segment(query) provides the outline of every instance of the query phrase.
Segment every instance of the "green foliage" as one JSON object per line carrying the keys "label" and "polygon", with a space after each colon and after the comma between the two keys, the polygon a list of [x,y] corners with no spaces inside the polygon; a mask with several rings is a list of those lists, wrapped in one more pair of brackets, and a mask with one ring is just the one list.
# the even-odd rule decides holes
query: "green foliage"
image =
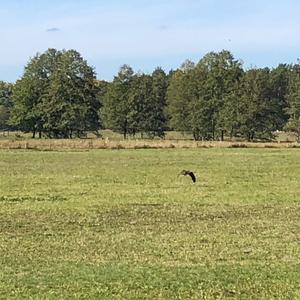
{"label": "green foliage", "polygon": [[243,79],[243,93],[241,98],[242,106],[242,110],[240,126],[240,130],[241,134],[249,140],[253,140],[256,134],[263,134],[264,132],[268,132],[268,124],[270,115],[268,115],[269,93],[269,88],[268,79],[269,69],[253,69],[246,72],[246,73]]}
{"label": "green foliage", "polygon": [[96,96],[95,77],[94,71],[82,58],[79,53],[74,50],[64,51],[58,51],[54,49],[48,49],[45,53],[36,55],[28,64],[25,68],[24,76],[16,82],[13,95],[14,103],[14,108],[12,112],[11,123],[28,132],[33,132],[33,137],[37,131],[41,135],[42,132],[51,137],[72,137],[74,131],[78,135],[83,132],[89,130],[95,130],[99,129],[98,116],[99,103]]}
{"label": "green foliage", "polygon": [[144,137],[164,137],[164,132],[169,129],[191,134],[195,140],[222,140],[226,137],[250,139],[272,139],[274,131],[290,128],[296,130],[295,125],[300,118],[300,64],[290,65],[282,64],[272,69],[256,69],[244,70],[240,61],[235,59],[229,51],[209,52],[196,64],[186,59],[179,69],[170,71],[168,75],[159,67],[151,74],[135,73],[129,65],[123,65],[111,83],[97,80],[93,68],[92,69],[76,50],[62,51],[48,49],[45,53],[37,55],[28,62],[22,78],[16,82],[11,96],[11,86],[0,85],[0,125],[3,129],[8,123],[24,131],[49,137],[66,138],[85,136],[89,130],[99,135],[98,129],[102,128],[111,129],[122,134],[125,138],[129,135],[135,136],[137,133]]}
{"label": "green foliage", "polygon": [[129,97],[128,101],[129,109],[128,120],[130,128],[132,133],[139,132],[151,132],[151,120],[152,98],[152,80],[151,76],[142,74],[143,75],[135,75],[133,79],[131,87],[129,93]]}
{"label": "green foliage", "polygon": [[74,132],[79,136],[82,132],[95,130],[99,129],[98,118],[99,103],[96,96],[96,88],[94,83],[95,77],[93,69],[87,65],[78,52],[71,50],[62,54],[57,67],[51,78],[48,93],[42,98],[41,107],[43,111],[43,127],[49,136],[62,137],[66,138],[71,137]]}
{"label": "green foliage", "polygon": [[125,139],[130,130],[129,115],[130,111],[129,100],[129,91],[131,87],[132,82],[134,73],[132,68],[127,65],[123,65],[120,69],[118,75],[114,77],[113,82],[109,85],[106,93],[103,99],[103,107],[101,108],[101,112],[105,128],[109,128],[119,132],[123,133]]}
{"label": "green foliage", "polygon": [[[255,136],[261,138],[271,138],[274,131],[282,128],[286,121],[286,116],[285,112],[286,108],[285,94],[284,90],[287,90],[287,78],[285,74],[281,74],[282,70],[279,69],[271,71],[267,68],[263,69],[253,69],[246,72],[243,79],[241,100],[240,125],[240,133],[249,140],[253,140]],[[282,72],[287,72],[284,68]],[[278,82],[275,81],[280,81],[280,87]]]}
{"label": "green foliage", "polygon": [[[181,131],[192,131],[194,139],[219,139],[223,140],[225,135],[232,137],[241,136],[249,140],[256,138],[270,139],[275,130],[281,130],[287,122],[287,97],[289,82],[290,66],[280,65],[272,70],[266,69],[252,69],[244,71],[240,62],[236,60],[230,52],[224,50],[218,53],[211,52],[206,55],[195,65],[188,61],[172,76],[168,91],[168,110],[171,128]],[[295,95],[293,104],[298,102]]]}
{"label": "green foliage", "polygon": [[291,118],[287,123],[284,128],[287,131],[291,132],[296,135],[298,143],[300,140],[300,119],[295,119]]}
{"label": "green foliage", "polygon": [[12,100],[12,93],[13,85],[9,83],[1,81],[0,82],[0,130],[10,129],[11,126],[9,126],[8,122],[10,115],[11,110],[13,105]]}
{"label": "green foliage", "polygon": [[149,114],[147,119],[149,124],[148,126],[150,133],[154,136],[156,135],[160,137],[164,137],[164,132],[167,128],[166,107],[166,96],[168,84],[168,79],[166,73],[162,69],[158,67],[153,71],[152,75],[151,100],[151,105]]}
{"label": "green foliage", "polygon": [[299,94],[300,88],[300,65],[298,64],[297,64],[292,67],[290,74],[289,82],[288,99],[288,105],[289,103],[288,111],[290,118],[295,120],[300,119],[300,92]]}
{"label": "green foliage", "polygon": [[287,110],[289,117],[289,119],[285,127],[285,129],[290,131],[296,134],[298,142],[300,139],[300,67],[299,63],[291,67],[290,75],[289,79],[288,94],[287,96],[288,100],[288,106]]}
{"label": "green foliage", "polygon": [[6,106],[2,105],[0,105],[0,130],[7,129],[8,127],[8,125],[7,125],[10,115],[9,107],[8,109]]}
{"label": "green foliage", "polygon": [[187,100],[185,86],[184,81],[186,77],[183,71],[179,70],[172,75],[169,86],[167,92],[167,111],[169,122],[170,127],[175,130],[180,131],[190,130],[189,121],[189,111],[186,104]]}
{"label": "green foliage", "polygon": [[2,105],[6,107],[12,107],[12,98],[11,100],[12,94],[13,84],[2,81],[0,81],[0,105]]}
{"label": "green foliage", "polygon": [[103,117],[105,127],[122,132],[126,139],[127,133],[134,134],[138,132],[145,133],[150,137],[159,136],[163,136],[166,125],[166,119],[164,114],[166,99],[167,78],[162,69],[157,69],[153,72],[152,76],[143,74],[135,74],[129,65],[125,65],[121,67],[118,75],[109,86],[107,92],[104,97],[103,106],[100,113]]}
{"label": "green foliage", "polygon": [[284,126],[288,120],[288,115],[287,111],[288,107],[288,93],[290,82],[289,80],[291,71],[291,66],[283,64],[281,64],[276,68],[272,69],[269,74],[270,78],[271,91],[270,92],[271,103],[270,108],[270,114],[272,114],[274,127],[276,127],[276,130],[282,130]]}
{"label": "green foliage", "polygon": [[[103,121],[103,117],[101,113],[102,108],[104,100],[105,94],[107,93],[110,83],[106,81],[102,80],[94,80],[96,91],[96,96],[98,100],[99,109],[98,110],[98,122],[101,129],[104,126]],[[99,134],[98,130],[97,133],[98,134]]]}
{"label": "green foliage", "polygon": [[33,138],[36,132],[42,133],[43,127],[41,105],[43,97],[47,94],[50,83],[50,79],[55,69],[58,60],[61,53],[54,49],[48,49],[44,54],[38,54],[30,60],[26,67],[22,78],[17,81],[14,87],[13,93],[14,109],[13,107],[10,123],[16,126],[20,129],[26,132],[33,132]]}
{"label": "green foliage", "polygon": [[223,110],[226,97],[232,92],[236,83],[242,74],[241,64],[233,58],[230,52],[224,50],[218,53],[211,52],[204,56],[196,66],[188,61],[181,68],[172,78],[168,92],[168,101],[171,127],[177,130],[192,130],[195,139],[214,139],[218,136],[223,137],[223,132],[225,129],[225,121],[226,117]]}

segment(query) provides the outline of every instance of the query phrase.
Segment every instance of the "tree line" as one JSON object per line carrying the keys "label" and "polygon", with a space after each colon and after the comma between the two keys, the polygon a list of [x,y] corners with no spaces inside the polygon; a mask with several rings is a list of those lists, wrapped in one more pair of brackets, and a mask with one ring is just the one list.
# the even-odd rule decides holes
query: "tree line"
{"label": "tree line", "polygon": [[0,130],[16,129],[32,133],[33,137],[63,138],[84,137],[88,131],[99,135],[99,130],[107,128],[123,134],[124,138],[139,133],[148,138],[163,137],[166,130],[173,130],[192,133],[195,140],[222,140],[226,137],[241,137],[251,141],[255,139],[271,139],[275,130],[293,131],[300,139],[300,64],[281,64],[274,68],[244,68],[241,61],[236,59],[229,51],[211,52],[203,56],[197,63],[187,60],[176,70],[171,70],[168,74],[158,66],[151,74],[135,73],[129,65],[123,65],[111,82],[96,79],[96,72],[77,51],[49,49],[44,53],[35,55],[26,65],[23,76],[13,84],[0,81]]}

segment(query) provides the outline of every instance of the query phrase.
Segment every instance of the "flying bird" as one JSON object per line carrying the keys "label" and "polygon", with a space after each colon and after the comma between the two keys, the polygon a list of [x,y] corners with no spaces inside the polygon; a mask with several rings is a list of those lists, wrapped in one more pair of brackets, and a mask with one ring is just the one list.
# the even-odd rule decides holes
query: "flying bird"
{"label": "flying bird", "polygon": [[196,182],[196,178],[193,172],[188,170],[182,170],[179,175],[183,175],[185,176],[189,175],[194,183]]}
{"label": "flying bird", "polygon": [[45,31],[50,32],[57,32],[61,31],[61,29],[56,27],[52,27],[54,28],[49,28]]}

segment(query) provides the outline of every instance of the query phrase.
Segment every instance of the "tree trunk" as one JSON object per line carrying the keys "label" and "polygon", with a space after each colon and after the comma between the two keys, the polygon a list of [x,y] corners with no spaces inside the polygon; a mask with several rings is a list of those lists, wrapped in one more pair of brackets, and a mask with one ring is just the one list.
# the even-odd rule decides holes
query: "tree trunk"
{"label": "tree trunk", "polygon": [[224,130],[221,130],[221,141],[224,141]]}
{"label": "tree trunk", "polygon": [[230,140],[232,140],[233,136],[234,128],[233,130],[233,126],[230,131]]}
{"label": "tree trunk", "polygon": [[195,141],[197,141],[201,138],[200,137],[199,131],[195,131],[194,129],[193,133],[193,137]]}
{"label": "tree trunk", "polygon": [[248,132],[247,137],[247,141],[250,142],[251,140],[251,134],[252,133]]}
{"label": "tree trunk", "polygon": [[124,139],[127,139],[127,120],[126,118],[124,125],[124,132],[123,130]]}

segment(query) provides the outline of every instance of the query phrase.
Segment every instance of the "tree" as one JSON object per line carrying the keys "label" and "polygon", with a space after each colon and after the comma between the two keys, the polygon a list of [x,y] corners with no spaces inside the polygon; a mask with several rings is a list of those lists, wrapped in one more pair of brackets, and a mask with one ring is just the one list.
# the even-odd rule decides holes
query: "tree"
{"label": "tree", "polygon": [[260,138],[272,138],[272,133],[276,128],[276,114],[272,115],[274,102],[272,101],[271,94],[270,75],[270,71],[267,67],[263,69],[252,69],[246,72],[243,81],[243,93],[241,98],[242,108],[240,116],[240,133],[251,142],[255,137]]}
{"label": "tree", "polygon": [[[96,96],[98,100],[99,109],[98,110],[98,116],[99,128],[103,128],[103,124],[102,111],[103,103],[105,95],[107,92],[110,84],[111,83],[104,80],[95,80]],[[97,130],[96,135],[99,136],[100,136],[100,134]]]}
{"label": "tree", "polygon": [[294,133],[296,137],[298,143],[300,140],[300,120],[298,119],[289,119],[284,128],[285,130]]}
{"label": "tree", "polygon": [[168,80],[167,76],[164,71],[160,68],[156,68],[152,74],[152,82],[151,109],[150,111],[151,113],[148,120],[150,131],[151,129],[151,135],[154,136],[156,135],[160,137],[164,137],[164,132],[167,127],[166,110],[166,96],[168,85]]}
{"label": "tree", "polygon": [[[229,51],[223,50],[217,53],[213,52],[208,53],[200,60],[196,68],[202,68],[207,72],[207,76],[201,88],[203,96],[205,100],[207,120],[210,124],[205,125],[209,131],[205,134],[213,139],[220,137],[223,141],[224,133],[228,130],[226,123],[227,116],[223,110],[224,108],[226,98],[231,103],[236,87],[243,73],[241,62],[235,59]],[[227,107],[228,109],[228,102]]]}
{"label": "tree", "polygon": [[80,55],[77,51],[73,50],[64,51],[58,51],[55,49],[48,49],[45,53],[37,55],[31,59],[25,68],[24,76],[16,82],[13,93],[14,106],[10,122],[18,127],[22,130],[33,133],[33,138],[38,131],[41,138],[42,132],[50,137],[72,137],[74,131],[78,135],[83,132],[89,130],[97,130],[99,126],[98,117],[99,102],[96,96],[95,75],[94,71]]}
{"label": "tree", "polygon": [[227,128],[225,123],[227,110],[223,110],[228,95],[233,96],[233,91],[243,72],[240,62],[234,59],[230,52],[224,50],[218,53],[211,52],[206,55],[195,65],[187,60],[178,71],[172,76],[168,91],[168,111],[170,118],[170,125],[177,130],[191,130],[195,139],[214,139],[220,136],[222,140],[224,133]]}
{"label": "tree", "polygon": [[189,119],[190,117],[190,112],[188,108],[188,101],[189,101],[187,85],[184,83],[189,81],[189,78],[187,78],[186,72],[182,70],[178,70],[173,73],[167,90],[167,117],[169,120],[169,125],[171,129],[179,131],[191,131]]}
{"label": "tree", "polygon": [[33,139],[38,131],[40,137],[43,130],[42,113],[40,104],[45,94],[48,93],[51,77],[56,67],[59,57],[61,53],[55,49],[48,49],[45,53],[37,55],[31,59],[25,68],[24,75],[15,84],[13,92],[13,97],[14,107],[11,114],[10,123],[16,126],[26,132],[33,132]]}
{"label": "tree", "polygon": [[255,136],[261,138],[271,138],[274,131],[282,129],[287,120],[286,108],[287,104],[286,100],[288,83],[289,70],[288,66],[280,65],[271,71],[267,68],[263,69],[253,69],[249,70],[234,83],[230,93],[225,95],[223,108],[220,115],[224,127],[231,137],[238,135],[242,135],[249,140],[253,140]]}
{"label": "tree", "polygon": [[223,140],[225,131],[229,137],[232,138],[240,133],[240,129],[243,121],[242,118],[243,112],[244,106],[243,108],[243,103],[241,100],[243,96],[243,83],[241,79],[235,82],[230,92],[224,96],[224,104],[220,113],[219,118],[220,116],[219,124],[221,124],[221,140]]}
{"label": "tree", "polygon": [[285,130],[291,131],[292,132],[296,134],[298,142],[300,139],[300,66],[299,61],[298,63],[292,66],[291,65],[289,80],[287,97],[288,101],[288,105],[287,110],[289,118],[287,123],[285,126]]}
{"label": "tree", "polygon": [[205,86],[207,78],[207,72],[202,65],[195,65],[189,61],[185,61],[180,70],[177,71],[172,77],[168,90],[168,114],[169,112],[170,125],[173,129],[181,131],[191,131],[195,140],[203,139],[207,139],[210,137],[209,132],[210,134],[211,119],[210,108],[206,94]]}
{"label": "tree", "polygon": [[129,123],[131,133],[141,132],[141,134],[145,133],[149,134],[152,130],[151,126],[152,126],[151,120],[152,116],[152,80],[151,76],[143,74],[138,74],[133,77],[131,84],[130,90],[128,94],[128,106],[129,110],[128,117],[128,125]]}
{"label": "tree", "polygon": [[129,122],[130,107],[129,102],[129,93],[131,86],[133,78],[134,73],[132,68],[128,65],[123,65],[120,69],[117,76],[115,76],[113,82],[109,86],[105,95],[103,99],[103,106],[101,109],[101,115],[102,115],[105,128],[109,128],[116,131],[123,133],[125,139],[127,138],[127,134],[130,133],[131,125]]}
{"label": "tree", "polygon": [[9,83],[2,81],[0,81],[0,130],[6,130],[10,128],[8,121],[10,116],[10,112],[13,106],[12,99],[12,93],[13,85]]}
{"label": "tree", "polygon": [[272,70],[269,75],[270,85],[271,89],[270,94],[271,102],[270,109],[271,107],[270,114],[272,115],[274,124],[274,129],[278,130],[282,130],[287,122],[289,117],[288,112],[288,99],[289,79],[291,71],[291,66],[283,64],[281,64]]}
{"label": "tree", "polygon": [[212,112],[214,109],[214,104],[207,90],[207,85],[209,77],[208,72],[206,68],[203,64],[199,63],[190,73],[188,81],[186,85],[188,88],[190,100],[189,102],[190,120],[190,124],[193,134],[194,140],[207,140],[213,138],[212,129],[213,124]]}
{"label": "tree", "polygon": [[78,137],[86,131],[96,131],[99,127],[98,117],[99,103],[97,97],[97,92],[95,84],[95,75],[94,71],[81,56],[77,51],[73,50],[63,51],[59,60],[56,68],[51,77],[48,93],[43,96],[40,108],[43,112],[42,118],[43,122],[43,126],[48,136],[71,138],[74,134]]}
{"label": "tree", "polygon": [[295,120],[296,120],[300,118],[300,64],[296,64],[292,67],[289,80],[288,93],[288,108],[289,118]]}

